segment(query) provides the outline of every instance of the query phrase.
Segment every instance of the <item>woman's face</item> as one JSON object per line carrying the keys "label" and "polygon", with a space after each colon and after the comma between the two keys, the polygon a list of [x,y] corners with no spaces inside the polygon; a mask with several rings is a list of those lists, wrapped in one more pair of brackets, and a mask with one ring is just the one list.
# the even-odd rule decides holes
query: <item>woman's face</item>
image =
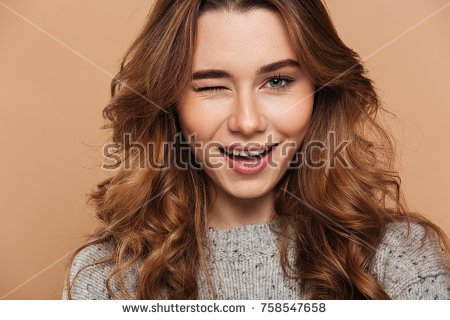
{"label": "woman's face", "polygon": [[[286,171],[302,141],[312,114],[314,86],[299,66],[295,64],[297,60],[282,19],[276,14],[264,9],[255,9],[246,14],[226,12],[208,12],[200,16],[198,21],[197,40],[193,62],[193,87],[187,87],[179,104],[178,117],[183,135],[191,146],[196,158],[202,165],[207,175],[214,185],[233,197],[242,198],[257,198],[271,191]],[[263,169],[251,174],[233,168],[246,166],[240,162],[232,162],[220,152],[219,145],[224,147],[232,145],[255,150],[275,143],[279,144],[265,159],[269,162]],[[277,66],[273,63],[289,60],[293,61]],[[194,88],[214,88],[218,90],[204,90],[198,91]],[[195,134],[195,141],[188,140],[188,137]],[[215,69],[215,72],[202,72]]]}

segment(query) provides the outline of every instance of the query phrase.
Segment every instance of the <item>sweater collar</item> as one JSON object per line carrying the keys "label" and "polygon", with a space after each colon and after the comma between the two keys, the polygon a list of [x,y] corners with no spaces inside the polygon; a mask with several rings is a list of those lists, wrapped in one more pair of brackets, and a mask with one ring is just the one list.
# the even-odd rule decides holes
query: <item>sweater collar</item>
{"label": "sweater collar", "polygon": [[210,247],[214,254],[212,258],[216,260],[226,260],[230,261],[244,260],[267,257],[273,257],[278,253],[277,236],[270,228],[277,228],[278,222],[276,219],[268,222],[251,224],[246,224],[241,226],[222,229],[213,227],[208,227],[207,232]]}

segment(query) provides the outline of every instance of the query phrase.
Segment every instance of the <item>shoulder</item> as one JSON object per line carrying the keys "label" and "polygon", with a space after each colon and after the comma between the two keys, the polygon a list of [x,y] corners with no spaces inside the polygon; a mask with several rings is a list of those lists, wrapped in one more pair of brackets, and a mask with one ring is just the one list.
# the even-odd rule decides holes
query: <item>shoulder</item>
{"label": "shoulder", "polygon": [[[108,243],[103,243],[99,244],[94,244],[82,249],[75,257],[70,268],[70,282],[72,287],[71,298],[75,300],[106,300],[111,299],[106,287],[106,281],[112,269],[112,265],[104,263],[97,263],[104,258],[110,255],[113,250],[112,244]],[[66,283],[64,283],[64,288],[62,296],[62,299],[67,299],[67,292]],[[110,282],[113,289],[117,289],[117,283],[114,277]]]}
{"label": "shoulder", "polygon": [[445,265],[446,258],[443,249],[440,247],[438,237],[432,232],[426,233],[425,227],[421,224],[416,222],[410,222],[410,235],[408,238],[408,231],[407,222],[394,222],[387,225],[385,233],[376,253],[375,257],[373,270],[378,279],[392,299],[449,299],[450,281],[450,275],[449,271]]}

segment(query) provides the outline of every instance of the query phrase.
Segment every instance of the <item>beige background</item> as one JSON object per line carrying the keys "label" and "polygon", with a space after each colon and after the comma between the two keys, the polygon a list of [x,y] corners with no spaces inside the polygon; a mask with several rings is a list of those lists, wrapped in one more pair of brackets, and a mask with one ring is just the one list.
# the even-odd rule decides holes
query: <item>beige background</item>
{"label": "beige background", "polygon": [[[85,194],[106,174],[99,169],[102,159],[98,147],[106,140],[107,133],[99,129],[102,124],[101,111],[109,97],[109,83],[118,66],[122,54],[142,23],[152,2],[148,0],[89,0],[77,1],[43,0],[38,1],[0,0],[0,144],[2,148],[0,172],[0,299],[57,299],[62,285],[63,267],[67,253],[76,247],[94,226],[85,203]],[[401,119],[390,122],[398,141],[399,167],[406,196],[412,209],[423,213],[450,234],[450,170],[448,165],[450,158],[449,138],[450,100],[450,42],[447,34],[450,29],[450,3],[442,0],[374,0],[370,1],[348,0],[327,0],[328,6],[340,34],[345,42],[367,60],[367,65],[385,103]]]}

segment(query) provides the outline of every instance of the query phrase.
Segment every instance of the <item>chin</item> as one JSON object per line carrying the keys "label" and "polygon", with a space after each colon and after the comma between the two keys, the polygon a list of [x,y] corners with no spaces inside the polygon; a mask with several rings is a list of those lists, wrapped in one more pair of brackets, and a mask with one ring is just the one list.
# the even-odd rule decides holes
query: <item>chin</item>
{"label": "chin", "polygon": [[227,193],[237,198],[244,199],[249,199],[258,198],[264,196],[268,192],[270,192],[273,188],[269,188],[266,186],[262,185],[262,183],[257,181],[251,182],[247,181],[247,185],[245,181],[241,183],[241,186],[233,185],[235,186],[223,186],[222,189]]}

